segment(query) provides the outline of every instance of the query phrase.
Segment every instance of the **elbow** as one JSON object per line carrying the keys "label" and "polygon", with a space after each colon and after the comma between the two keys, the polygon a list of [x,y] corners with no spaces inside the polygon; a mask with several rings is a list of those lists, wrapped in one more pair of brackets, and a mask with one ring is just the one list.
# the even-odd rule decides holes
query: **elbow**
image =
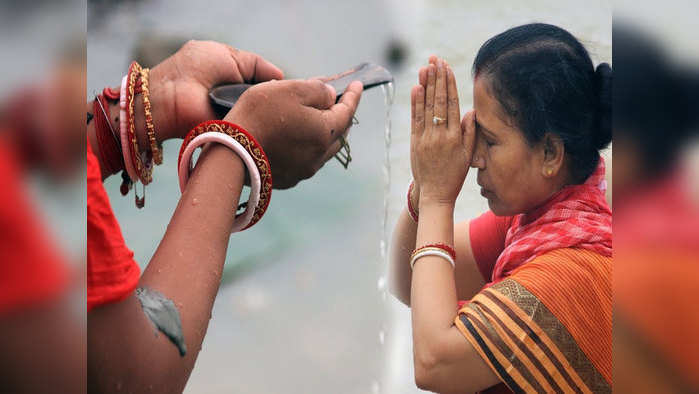
{"label": "elbow", "polygon": [[432,374],[432,367],[424,364],[420,364],[416,362],[415,365],[415,383],[418,388],[422,390],[429,391],[436,391],[434,381]]}
{"label": "elbow", "polygon": [[415,382],[418,388],[428,391],[437,392],[441,392],[440,376],[439,372],[444,361],[444,354],[441,345],[436,344],[429,347],[415,350],[414,357],[414,368]]}

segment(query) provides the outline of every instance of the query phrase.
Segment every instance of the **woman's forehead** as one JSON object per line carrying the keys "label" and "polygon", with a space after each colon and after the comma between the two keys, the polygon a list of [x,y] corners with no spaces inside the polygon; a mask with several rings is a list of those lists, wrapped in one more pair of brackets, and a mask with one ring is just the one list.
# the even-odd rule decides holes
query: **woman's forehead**
{"label": "woman's forehead", "polygon": [[509,119],[506,115],[501,105],[490,92],[489,85],[487,78],[479,77],[474,82],[474,88],[473,92],[474,108],[476,112],[476,120],[479,126],[488,130],[496,134],[500,131],[504,131],[504,129],[510,129],[515,130]]}

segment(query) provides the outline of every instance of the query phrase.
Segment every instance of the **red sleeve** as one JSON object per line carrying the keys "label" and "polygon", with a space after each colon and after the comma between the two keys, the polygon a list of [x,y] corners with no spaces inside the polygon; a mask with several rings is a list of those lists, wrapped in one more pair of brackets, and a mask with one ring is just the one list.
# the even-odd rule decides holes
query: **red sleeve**
{"label": "red sleeve", "polygon": [[0,313],[6,313],[19,308],[28,307],[57,298],[66,290],[68,282],[68,269],[61,254],[36,214],[22,180],[22,170],[19,160],[12,150],[0,139],[0,204]]}
{"label": "red sleeve", "polygon": [[491,210],[487,212],[469,222],[469,232],[471,248],[479,270],[486,282],[490,281],[495,263],[500,254],[504,249],[505,239],[507,232],[512,220],[512,216],[496,216]]}
{"label": "red sleeve", "polygon": [[122,300],[130,295],[136,287],[140,276],[140,268],[133,258],[133,253],[126,245],[121,232],[120,227],[114,215],[107,195],[103,185],[98,161],[92,151],[88,140],[87,145],[87,307],[88,311],[97,306]]}

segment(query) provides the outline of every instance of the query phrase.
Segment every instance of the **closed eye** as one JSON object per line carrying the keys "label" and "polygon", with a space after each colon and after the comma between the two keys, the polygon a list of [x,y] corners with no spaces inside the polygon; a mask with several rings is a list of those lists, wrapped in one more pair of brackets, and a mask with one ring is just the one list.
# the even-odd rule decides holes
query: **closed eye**
{"label": "closed eye", "polygon": [[490,132],[486,129],[478,122],[476,122],[476,128],[477,132],[485,141],[487,146],[490,147],[494,145],[495,145],[495,141],[491,138],[489,136]]}

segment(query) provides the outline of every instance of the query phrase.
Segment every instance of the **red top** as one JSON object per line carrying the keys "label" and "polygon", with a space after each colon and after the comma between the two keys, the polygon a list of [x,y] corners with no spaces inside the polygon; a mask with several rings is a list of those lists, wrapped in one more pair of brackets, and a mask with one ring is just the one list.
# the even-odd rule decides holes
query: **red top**
{"label": "red top", "polygon": [[67,287],[68,271],[64,260],[36,214],[24,185],[21,161],[14,151],[0,138],[0,203],[0,298],[0,314],[46,301],[59,297]]}
{"label": "red top", "polygon": [[469,222],[469,233],[472,252],[480,272],[486,282],[490,282],[495,264],[505,247],[505,238],[513,218],[512,216],[497,216],[490,210]]}
{"label": "red top", "polygon": [[118,223],[114,215],[107,195],[102,182],[100,169],[98,161],[92,151],[88,140],[87,147],[87,307],[88,311],[97,306],[122,300],[130,295],[137,286],[140,275],[140,269],[133,257],[133,253],[126,245]]}
{"label": "red top", "polygon": [[528,212],[510,217],[496,217],[491,211],[471,221],[469,230],[472,249],[478,267],[486,282],[486,287],[505,278],[518,267],[537,257],[555,249],[568,248],[576,248],[589,250],[604,256],[611,257],[612,251],[612,212],[606,201],[604,193],[606,189],[604,160],[600,157],[597,169],[583,184],[566,186],[538,207]]}

